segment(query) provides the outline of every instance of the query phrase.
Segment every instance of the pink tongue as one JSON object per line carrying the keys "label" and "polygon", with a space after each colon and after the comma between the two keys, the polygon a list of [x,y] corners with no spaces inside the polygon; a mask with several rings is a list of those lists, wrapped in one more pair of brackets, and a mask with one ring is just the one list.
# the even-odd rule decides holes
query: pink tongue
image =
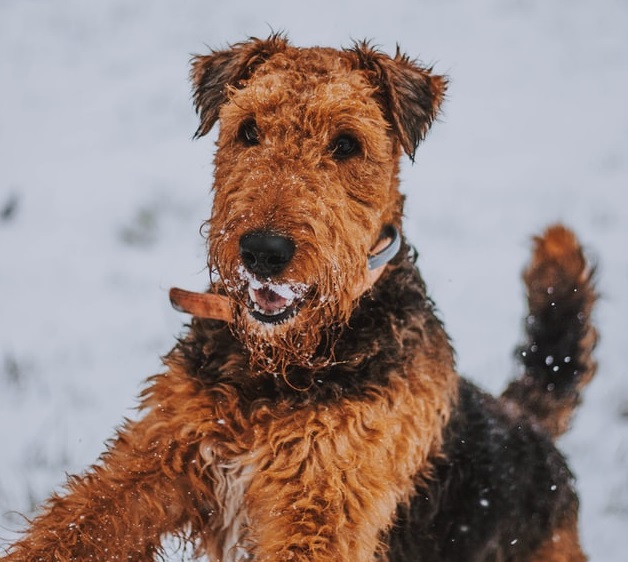
{"label": "pink tongue", "polygon": [[254,300],[255,302],[262,311],[268,314],[275,314],[284,309],[288,301],[287,299],[268,288],[252,289]]}

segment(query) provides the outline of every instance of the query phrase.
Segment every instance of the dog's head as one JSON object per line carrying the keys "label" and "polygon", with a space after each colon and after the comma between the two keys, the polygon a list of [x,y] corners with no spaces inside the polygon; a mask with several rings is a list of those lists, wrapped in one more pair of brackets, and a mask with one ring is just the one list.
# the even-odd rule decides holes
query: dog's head
{"label": "dog's head", "polygon": [[347,321],[359,298],[373,280],[367,261],[374,248],[386,244],[393,228],[400,230],[403,199],[398,189],[399,158],[403,150],[412,158],[440,108],[447,81],[398,52],[392,58],[362,43],[345,50],[293,47],[279,34],[264,40],[255,39],[193,59],[191,76],[200,124],[196,136],[205,135],[217,121],[220,125],[215,162],[214,203],[209,225],[209,266],[217,272],[232,302],[236,319],[235,330],[248,347],[254,362],[264,370],[283,370],[288,364],[315,365],[317,348],[333,327]]}

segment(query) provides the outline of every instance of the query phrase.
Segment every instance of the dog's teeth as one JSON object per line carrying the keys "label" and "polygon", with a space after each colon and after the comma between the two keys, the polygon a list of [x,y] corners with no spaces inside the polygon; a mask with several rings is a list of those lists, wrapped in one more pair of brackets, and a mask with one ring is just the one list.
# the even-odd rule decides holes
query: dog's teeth
{"label": "dog's teeth", "polygon": [[253,307],[255,311],[265,315],[268,316],[276,316],[283,313],[289,307],[285,306],[277,310],[269,311],[265,310],[260,307],[257,303],[258,302],[253,301]]}

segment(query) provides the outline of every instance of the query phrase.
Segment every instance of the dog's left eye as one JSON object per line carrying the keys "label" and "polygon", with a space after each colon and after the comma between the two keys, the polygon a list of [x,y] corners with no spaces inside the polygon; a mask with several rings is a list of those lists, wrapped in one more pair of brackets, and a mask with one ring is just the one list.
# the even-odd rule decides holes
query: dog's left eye
{"label": "dog's left eye", "polygon": [[243,122],[238,131],[238,137],[241,142],[248,146],[254,146],[259,144],[259,133],[257,125],[254,119],[248,119]]}
{"label": "dog's left eye", "polygon": [[361,148],[358,140],[354,137],[347,134],[343,134],[339,136],[331,143],[330,148],[333,157],[338,160],[343,160],[359,153]]}

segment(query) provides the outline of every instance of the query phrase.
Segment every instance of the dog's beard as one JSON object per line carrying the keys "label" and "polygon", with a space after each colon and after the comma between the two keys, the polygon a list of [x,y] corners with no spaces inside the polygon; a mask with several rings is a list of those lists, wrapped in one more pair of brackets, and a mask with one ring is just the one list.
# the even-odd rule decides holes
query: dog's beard
{"label": "dog's beard", "polygon": [[[295,282],[278,284],[260,282],[240,270],[236,278],[237,282],[222,282],[234,304],[234,320],[232,327],[235,336],[242,342],[248,353],[251,370],[256,374],[266,373],[285,378],[291,369],[298,368],[314,371],[324,368],[335,362],[334,349],[341,327],[347,323],[356,303],[353,293],[349,290],[340,290],[339,287],[346,287],[346,280],[318,280],[313,286]],[[276,291],[276,296],[270,296]]]}
{"label": "dog's beard", "polygon": [[321,327],[328,322],[324,319],[327,315],[324,310],[303,307],[291,318],[280,324],[265,324],[254,318],[248,308],[239,306],[235,318],[234,329],[237,337],[241,340],[248,352],[251,369],[255,373],[268,373],[278,376],[285,376],[290,368],[297,367],[312,369],[320,366],[331,353],[323,341],[323,335],[330,331]]}

